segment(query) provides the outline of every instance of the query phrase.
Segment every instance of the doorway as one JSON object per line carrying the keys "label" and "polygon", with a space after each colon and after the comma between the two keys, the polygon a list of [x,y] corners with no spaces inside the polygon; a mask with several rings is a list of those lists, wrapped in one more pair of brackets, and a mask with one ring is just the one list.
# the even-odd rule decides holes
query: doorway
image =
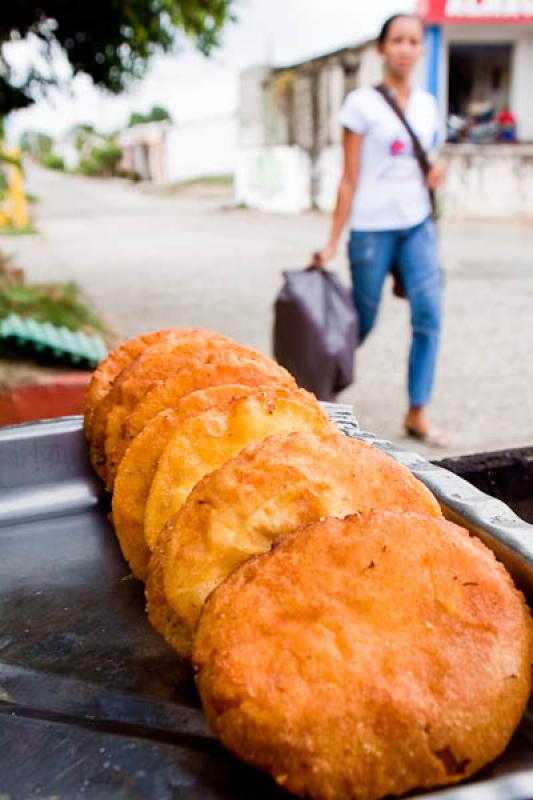
{"label": "doorway", "polygon": [[449,76],[448,105],[449,113],[463,117],[467,117],[472,104],[484,104],[492,107],[495,113],[508,109],[510,101],[511,71],[513,44],[454,44],[449,47]]}

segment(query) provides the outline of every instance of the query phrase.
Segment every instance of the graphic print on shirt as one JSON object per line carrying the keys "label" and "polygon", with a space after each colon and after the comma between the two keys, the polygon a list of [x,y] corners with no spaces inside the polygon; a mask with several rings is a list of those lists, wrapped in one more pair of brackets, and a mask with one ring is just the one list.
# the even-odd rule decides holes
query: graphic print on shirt
{"label": "graphic print on shirt", "polygon": [[394,139],[390,146],[390,155],[394,156],[406,155],[406,144],[399,139]]}
{"label": "graphic print on shirt", "polygon": [[407,140],[397,136],[391,141],[388,151],[389,156],[377,171],[376,178],[381,179],[404,180],[409,177],[413,177],[413,170],[419,169],[415,158],[412,143],[410,139]]}

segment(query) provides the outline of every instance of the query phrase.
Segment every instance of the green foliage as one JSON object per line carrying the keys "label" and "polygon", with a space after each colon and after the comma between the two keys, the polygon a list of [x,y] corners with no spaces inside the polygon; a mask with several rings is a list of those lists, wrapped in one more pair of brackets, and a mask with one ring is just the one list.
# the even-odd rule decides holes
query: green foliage
{"label": "green foliage", "polygon": [[17,237],[29,235],[34,235],[38,233],[38,231],[34,224],[30,222],[27,226],[23,227],[19,227],[9,226],[0,228],[0,236],[5,237],[3,236]]}
{"label": "green foliage", "polygon": [[81,173],[88,176],[111,176],[115,173],[122,154],[120,147],[113,142],[109,142],[103,146],[93,148],[86,158],[81,159],[78,168]]}
{"label": "green foliage", "polygon": [[29,153],[37,159],[40,160],[45,156],[51,153],[53,145],[53,141],[51,137],[45,133],[32,131],[27,131],[22,134],[20,141],[20,146],[23,152]]}
{"label": "green foliage", "polygon": [[9,155],[4,151],[2,150],[0,145],[0,167],[5,164],[9,165],[13,165],[21,168],[21,162],[20,158],[15,156]]}
{"label": "green foliage", "polygon": [[72,281],[66,284],[3,286],[0,282],[0,317],[5,317],[12,313],[25,317],[30,317],[38,322],[48,322],[55,325],[64,326],[73,331],[88,329],[104,334],[108,333],[106,326],[100,318],[87,304],[78,285]]}
{"label": "green foliage", "polygon": [[51,153],[53,145],[53,141],[51,137],[47,134],[40,132],[36,134],[36,143],[37,151],[38,155],[42,156]]}
{"label": "green foliage", "polygon": [[126,127],[132,127],[139,124],[162,121],[171,121],[172,118],[168,110],[160,106],[153,106],[150,112],[146,114],[135,112],[131,114]]}
{"label": "green foliage", "polygon": [[42,157],[41,160],[42,165],[50,169],[61,171],[65,170],[64,159],[57,155],[51,153]]}
{"label": "green foliage", "polygon": [[32,138],[31,134],[26,130],[22,135],[20,139],[20,146],[22,151],[26,153],[31,153],[32,149]]}
{"label": "green foliage", "polygon": [[232,186],[234,182],[234,176],[231,174],[215,174],[211,175],[206,175],[193,178],[178,182],[166,188],[171,192],[178,191],[191,187],[200,186]]}
{"label": "green foliage", "polygon": [[95,177],[99,175],[97,164],[90,158],[85,158],[80,160],[77,171],[84,176]]}
{"label": "green foliage", "polygon": [[163,107],[159,106],[153,106],[150,115],[151,121],[171,121],[171,116],[167,109]]}
{"label": "green foliage", "polygon": [[75,136],[76,148],[79,152],[80,151],[95,138],[99,138],[99,135],[96,131],[93,126],[86,124],[82,124],[75,127],[71,132]]}
{"label": "green foliage", "polygon": [[138,112],[133,112],[130,116],[126,127],[133,127],[133,126],[145,123],[146,121],[145,115]]}
{"label": "green foliage", "polygon": [[139,173],[134,170],[122,169],[118,168],[115,173],[117,176],[127,180],[129,180],[135,183],[141,181],[142,177]]}
{"label": "green foliage", "polygon": [[0,47],[7,42],[34,34],[42,46],[42,56],[47,63],[42,70],[35,65],[22,85],[16,82],[6,63],[0,59],[0,117],[12,110],[30,105],[55,80],[49,75],[54,45],[59,45],[69,61],[75,74],[84,73],[90,76],[96,85],[116,93],[123,92],[130,80],[142,77],[151,56],[157,52],[168,52],[176,45],[177,31],[182,32],[194,42],[201,52],[207,55],[219,44],[220,33],[225,22],[232,17],[231,9],[235,0],[112,0],[93,0],[84,3],[74,0],[41,0],[38,4],[25,0],[15,0],[3,3],[0,18]]}

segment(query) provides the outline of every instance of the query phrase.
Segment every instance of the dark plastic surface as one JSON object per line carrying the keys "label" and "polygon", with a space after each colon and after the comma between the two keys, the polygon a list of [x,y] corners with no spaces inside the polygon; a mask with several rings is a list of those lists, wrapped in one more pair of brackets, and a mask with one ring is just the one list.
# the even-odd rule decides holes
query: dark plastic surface
{"label": "dark plastic surface", "polygon": [[533,447],[527,447],[495,452],[483,453],[447,459],[435,463],[464,478],[482,491],[504,501],[520,518],[529,523],[533,523]]}
{"label": "dark plastic surface", "polygon": [[[0,797],[12,800],[42,800],[46,798],[137,799],[196,798],[203,800],[272,800],[290,797],[269,779],[232,758],[207,730],[188,664],[179,660],[150,627],[144,614],[143,585],[130,578],[107,518],[108,501],[89,470],[80,418],[68,419],[0,429]],[[533,797],[533,718],[528,715],[504,756],[467,786],[432,793],[431,797],[461,800],[525,800]],[[333,409],[339,425],[350,435],[365,437],[345,408]],[[531,565],[522,554],[513,550],[526,575]],[[431,466],[432,479],[443,471]],[[513,546],[504,530],[505,548]]]}

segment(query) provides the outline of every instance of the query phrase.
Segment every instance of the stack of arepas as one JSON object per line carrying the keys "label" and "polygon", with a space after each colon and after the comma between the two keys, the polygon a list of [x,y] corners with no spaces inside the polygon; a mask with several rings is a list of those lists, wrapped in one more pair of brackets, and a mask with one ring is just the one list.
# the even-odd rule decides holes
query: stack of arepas
{"label": "stack of arepas", "polygon": [[122,551],[135,576],[146,582],[148,619],[180,656],[192,659],[202,702],[213,730],[233,753],[272,775],[277,783],[299,796],[331,800],[370,800],[461,781],[503,752],[524,711],[530,693],[533,626],[525,600],[493,553],[469,533],[445,520],[433,495],[407,470],[374,447],[347,437],[332,425],[314,397],[296,386],[294,379],[272,360],[223,336],[201,329],[167,329],[124,343],[95,372],[86,398],[85,427],[93,466],[112,494],[112,520]]}

